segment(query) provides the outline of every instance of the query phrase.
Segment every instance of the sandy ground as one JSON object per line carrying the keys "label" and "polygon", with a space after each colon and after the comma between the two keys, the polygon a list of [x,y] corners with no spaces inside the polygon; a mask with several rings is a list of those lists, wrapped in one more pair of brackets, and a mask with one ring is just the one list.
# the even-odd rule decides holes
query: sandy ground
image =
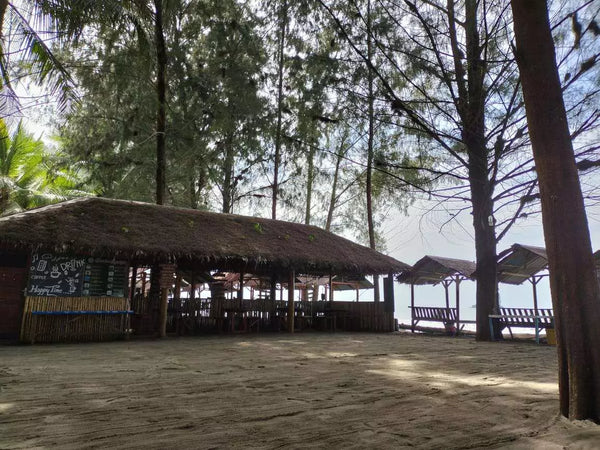
{"label": "sandy ground", "polygon": [[572,423],[557,417],[556,348],[528,343],[478,343],[468,338],[433,337],[406,333],[384,334],[298,334],[291,336],[283,334],[222,336],[72,345],[0,346],[0,448],[296,448],[515,448],[519,449],[600,448],[600,426],[585,422]]}

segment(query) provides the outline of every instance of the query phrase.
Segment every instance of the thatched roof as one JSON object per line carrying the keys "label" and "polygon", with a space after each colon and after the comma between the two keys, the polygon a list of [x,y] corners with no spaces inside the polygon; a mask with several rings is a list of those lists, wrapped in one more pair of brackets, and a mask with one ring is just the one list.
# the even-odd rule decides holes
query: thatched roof
{"label": "thatched roof", "polygon": [[0,247],[80,254],[129,260],[133,263],[177,262],[179,266],[227,270],[244,270],[248,272],[284,272],[292,268],[301,273],[323,274],[331,272],[342,274],[378,274],[401,271],[408,266],[404,263],[316,227],[276,220],[216,213],[136,202],[99,198],[86,198],[69,201],[16,214],[0,219]]}
{"label": "thatched roof", "polygon": [[448,278],[458,276],[465,279],[473,279],[476,268],[476,264],[472,261],[427,255],[416,262],[412,268],[402,271],[398,277],[398,281],[405,283],[420,284],[436,284]]}
{"label": "thatched roof", "polygon": [[512,284],[520,284],[539,272],[547,268],[548,264],[547,254],[545,248],[518,244],[514,244],[508,249],[502,252],[498,256],[498,281],[503,283]]}

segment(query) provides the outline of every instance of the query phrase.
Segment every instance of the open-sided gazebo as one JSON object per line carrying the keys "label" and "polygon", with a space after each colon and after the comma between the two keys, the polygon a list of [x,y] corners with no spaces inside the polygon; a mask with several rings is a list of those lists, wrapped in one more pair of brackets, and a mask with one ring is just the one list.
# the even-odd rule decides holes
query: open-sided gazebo
{"label": "open-sided gazebo", "polygon": [[543,278],[549,276],[545,272],[548,266],[548,261],[545,248],[520,244],[513,244],[511,247],[505,250],[498,255],[498,282],[508,284],[519,285],[526,281],[531,283],[533,291],[533,300],[534,310],[538,311],[537,285]]}
{"label": "open-sided gazebo", "polygon": [[[476,266],[474,262],[458,259],[427,255],[415,263],[413,267],[401,272],[397,278],[399,282],[410,284],[411,288],[411,329],[414,330],[419,321],[431,321],[442,322],[446,325],[456,326],[458,332],[461,324],[460,315],[460,283],[464,280],[472,280],[475,272]],[[433,285],[440,284],[444,287],[446,308],[415,306],[415,285],[425,285],[428,284]],[[454,308],[450,308],[449,289],[454,282],[456,301]]]}
{"label": "open-sided gazebo", "polygon": [[[52,322],[65,324],[62,330],[74,330],[70,340],[78,340],[75,324],[81,324],[81,339],[103,338],[103,322],[118,322],[121,329],[128,326],[128,317],[138,315],[132,308],[137,269],[153,267],[154,284],[161,288],[149,301],[157,312],[152,328],[162,334],[169,321],[168,314],[178,315],[176,302],[168,302],[168,292],[179,291],[174,288],[182,273],[206,278],[207,273],[222,271],[240,273],[242,281],[236,301],[228,303],[217,289],[206,313],[206,301],[202,307],[212,327],[219,327],[226,320],[231,321],[250,307],[259,309],[261,320],[273,321],[283,316],[290,332],[294,331],[294,318],[298,313],[293,294],[297,274],[323,277],[385,274],[389,277],[409,267],[404,263],[316,227],[276,220],[216,213],[136,202],[99,198],[83,198],[28,211],[0,219],[0,336],[20,335],[23,340],[40,339],[34,335],[36,324],[48,323],[45,340],[56,340],[61,330],[51,326]],[[359,328],[374,331],[390,331],[394,330],[393,299],[388,297],[382,302],[347,302],[357,304],[374,303],[366,308],[341,304],[331,309],[344,310],[358,317]],[[244,273],[270,278],[270,296],[260,304],[245,305],[243,295]],[[286,307],[275,303],[276,283],[287,283],[289,295]]]}

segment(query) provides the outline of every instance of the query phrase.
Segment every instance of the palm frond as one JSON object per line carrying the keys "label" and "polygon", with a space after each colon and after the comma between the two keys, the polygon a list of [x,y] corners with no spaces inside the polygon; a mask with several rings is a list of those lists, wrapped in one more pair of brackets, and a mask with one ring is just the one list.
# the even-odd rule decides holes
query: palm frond
{"label": "palm frond", "polygon": [[34,80],[40,85],[47,85],[50,93],[57,95],[59,109],[64,110],[71,100],[75,99],[73,87],[74,87],[74,82],[68,71],[64,66],[55,56],[46,43],[33,27],[29,20],[18,9],[13,7],[10,11],[10,17],[11,25],[17,38],[16,44],[21,55],[21,63],[27,67]]}

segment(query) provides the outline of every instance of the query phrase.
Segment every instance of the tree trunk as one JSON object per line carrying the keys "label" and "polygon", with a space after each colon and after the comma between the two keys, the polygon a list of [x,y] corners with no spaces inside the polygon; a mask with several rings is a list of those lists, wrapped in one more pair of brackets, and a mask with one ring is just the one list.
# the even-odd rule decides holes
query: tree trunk
{"label": "tree trunk", "polygon": [[195,178],[193,173],[192,173],[188,182],[189,184],[189,194],[190,208],[193,209],[198,209],[198,199],[196,193],[196,183]]}
{"label": "tree trunk", "polygon": [[234,154],[232,139],[227,138],[226,141],[224,150],[225,152],[225,156],[223,164],[223,169],[224,173],[222,193],[222,213],[231,213],[233,205],[233,176]]}
{"label": "tree trunk", "polygon": [[488,315],[492,314],[496,305],[497,279],[496,267],[497,263],[495,230],[493,214],[493,189],[488,170],[488,153],[485,136],[484,83],[485,64],[482,59],[477,17],[477,0],[465,0],[465,29],[467,68],[466,102],[461,98],[463,123],[462,138],[468,153],[468,173],[470,186],[475,240],[477,270],[476,303],[476,340],[491,340]]}
{"label": "tree trunk", "polygon": [[[367,1],[367,47],[368,69],[368,140],[367,157],[366,180],[366,199],[369,242],[371,250],[376,248],[372,198],[372,179],[374,152],[374,76],[372,68],[372,57],[373,53],[372,42],[371,17],[371,1]],[[379,279],[378,275],[373,275],[374,293],[374,301],[379,303],[380,299]]]}
{"label": "tree trunk", "polygon": [[156,203],[160,205],[164,204],[166,192],[166,163],[165,144],[166,122],[166,77],[167,59],[166,48],[163,25],[163,9],[162,0],[155,0],[155,40],[157,60],[157,77],[156,81],[157,97],[158,102],[157,106],[156,129],[156,159],[157,163],[156,174]]}
{"label": "tree trunk", "polygon": [[311,145],[309,149],[308,159],[307,182],[306,198],[305,223],[306,225],[310,225],[311,216],[312,198],[313,187],[314,171],[314,167],[315,147]]}
{"label": "tree trunk", "polygon": [[545,240],[550,272],[550,282],[556,327],[559,373],[560,413],[572,419],[588,419],[600,423],[600,289],[596,277],[588,226],[561,89],[554,48],[545,0],[512,0],[517,60],[520,72],[528,123],[539,184]]}
{"label": "tree trunk", "polygon": [[279,46],[278,75],[277,121],[275,143],[274,167],[272,191],[272,219],[276,219],[277,211],[277,201],[279,185],[279,172],[281,156],[282,119],[283,105],[283,86],[284,64],[284,56],[287,22],[287,8],[288,10],[287,0],[283,0],[281,5],[280,14]]}
{"label": "tree trunk", "polygon": [[332,189],[330,198],[330,202],[328,210],[328,214],[326,222],[325,230],[330,231],[333,218],[333,215],[337,201],[337,186],[339,175],[339,170],[343,156],[342,157],[343,145],[343,140],[340,146],[339,152],[337,156],[335,168],[332,184]]}

